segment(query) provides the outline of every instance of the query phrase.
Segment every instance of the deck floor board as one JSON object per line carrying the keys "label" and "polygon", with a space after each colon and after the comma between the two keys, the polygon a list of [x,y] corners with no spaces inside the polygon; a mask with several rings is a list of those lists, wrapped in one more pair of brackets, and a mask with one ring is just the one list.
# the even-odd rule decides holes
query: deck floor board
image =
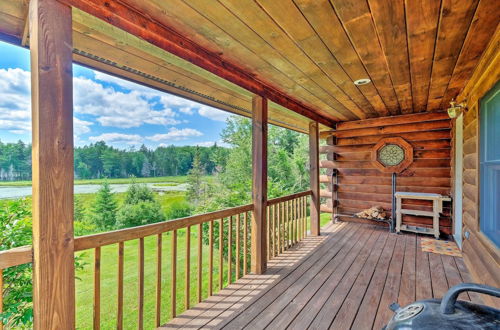
{"label": "deck floor board", "polygon": [[[378,329],[385,325],[392,314],[388,307],[393,302],[407,304],[415,299],[439,298],[453,285],[470,280],[470,276],[461,258],[438,255],[420,251],[420,235],[412,234],[397,235],[388,233],[386,229],[370,225],[351,223],[340,223],[324,227],[321,237],[309,237],[295,247],[270,261],[267,273],[263,275],[247,275],[172,320],[160,329],[307,329],[371,329]],[[481,303],[478,298],[470,296],[471,300]],[[462,299],[469,300],[465,294]]]}

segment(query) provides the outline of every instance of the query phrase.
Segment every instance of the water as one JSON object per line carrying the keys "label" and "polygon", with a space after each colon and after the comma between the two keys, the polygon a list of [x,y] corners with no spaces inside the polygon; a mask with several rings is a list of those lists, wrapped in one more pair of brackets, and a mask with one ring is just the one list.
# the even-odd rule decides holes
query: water
{"label": "water", "polygon": [[[24,197],[32,195],[32,186],[20,186],[22,187],[14,186],[2,186],[0,189],[0,199],[12,199]],[[186,191],[188,185],[184,183],[173,186],[153,186],[156,184],[163,184],[161,183],[146,183],[146,185],[155,191],[159,192],[174,191]],[[85,184],[81,185],[74,185],[74,194],[83,194],[96,193],[100,189],[101,185],[93,184]],[[110,184],[111,192],[125,192],[131,184]]]}

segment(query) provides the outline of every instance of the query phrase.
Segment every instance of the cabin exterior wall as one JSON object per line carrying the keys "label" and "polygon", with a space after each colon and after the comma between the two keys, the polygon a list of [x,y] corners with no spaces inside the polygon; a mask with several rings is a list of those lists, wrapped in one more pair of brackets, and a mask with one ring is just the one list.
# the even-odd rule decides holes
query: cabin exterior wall
{"label": "cabin exterior wall", "polygon": [[[327,159],[321,162],[322,167],[327,169],[325,179],[331,181],[331,170],[335,168],[338,172],[337,197],[337,210],[340,220],[357,220],[349,216],[376,205],[381,206],[390,213],[392,196],[391,189],[391,173],[383,173],[374,166],[371,161],[371,152],[376,143],[381,139],[387,137],[401,137],[411,144],[414,150],[414,161],[408,168],[397,175],[397,191],[436,193],[448,196],[451,195],[451,122],[447,114],[442,112],[405,115],[339,123],[333,136],[327,139],[328,147],[322,148],[327,154]],[[443,234],[452,234],[451,207],[451,202],[445,202],[443,215],[440,219],[440,229]],[[432,218],[405,215],[403,219],[405,223],[423,226],[432,226]],[[432,205],[430,201],[404,201],[404,203],[414,203],[408,208],[426,211],[432,211]],[[322,195],[326,200],[323,210],[331,210],[331,197],[332,186],[330,183]]]}
{"label": "cabin exterior wall", "polygon": [[[500,250],[481,232],[480,227],[481,216],[479,210],[479,199],[480,178],[479,167],[480,105],[481,99],[500,79],[500,33],[498,29],[489,46],[483,55],[471,79],[457,99],[459,101],[465,101],[468,109],[464,115],[463,126],[463,180],[462,184],[463,196],[463,225],[462,234],[464,259],[475,281],[482,283],[500,287]],[[499,305],[498,300],[490,302]]]}

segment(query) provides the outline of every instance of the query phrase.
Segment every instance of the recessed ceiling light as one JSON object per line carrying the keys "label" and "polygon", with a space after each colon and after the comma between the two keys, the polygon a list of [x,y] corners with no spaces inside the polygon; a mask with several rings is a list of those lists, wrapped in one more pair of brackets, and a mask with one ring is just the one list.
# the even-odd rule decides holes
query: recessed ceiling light
{"label": "recessed ceiling light", "polygon": [[359,79],[355,81],[354,82],[355,85],[359,85],[358,86],[367,84],[371,82],[371,80],[367,78],[362,78],[364,79]]}

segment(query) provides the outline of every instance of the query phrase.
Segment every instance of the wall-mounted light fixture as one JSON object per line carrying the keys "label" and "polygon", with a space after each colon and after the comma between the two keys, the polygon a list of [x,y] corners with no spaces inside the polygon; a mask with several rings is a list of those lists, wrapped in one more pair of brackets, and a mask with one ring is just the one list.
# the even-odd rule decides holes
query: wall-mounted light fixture
{"label": "wall-mounted light fixture", "polygon": [[447,109],[447,110],[449,117],[453,119],[454,118],[458,117],[461,113],[465,113],[467,110],[465,101],[460,103],[457,103],[454,98],[452,101],[450,101],[450,108]]}

